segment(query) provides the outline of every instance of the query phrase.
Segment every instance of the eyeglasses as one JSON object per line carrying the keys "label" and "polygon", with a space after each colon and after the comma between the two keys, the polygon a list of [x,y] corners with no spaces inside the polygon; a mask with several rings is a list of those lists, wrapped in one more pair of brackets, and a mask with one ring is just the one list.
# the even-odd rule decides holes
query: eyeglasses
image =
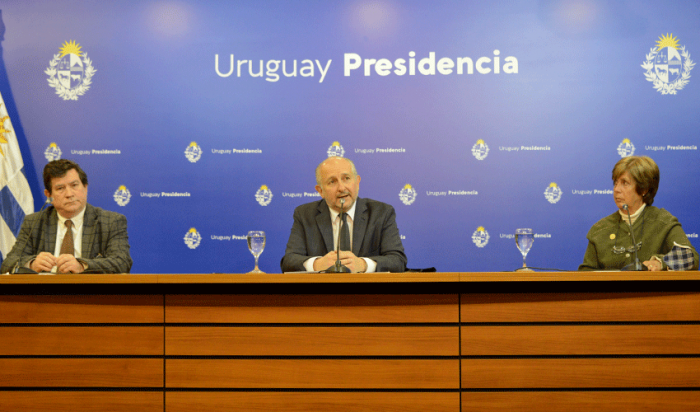
{"label": "eyeglasses", "polygon": [[622,254],[628,252],[628,253],[632,253],[637,251],[641,249],[642,244],[642,240],[635,245],[634,247],[634,245],[627,248],[621,246],[619,247],[615,245],[613,247],[613,253],[616,254]]}

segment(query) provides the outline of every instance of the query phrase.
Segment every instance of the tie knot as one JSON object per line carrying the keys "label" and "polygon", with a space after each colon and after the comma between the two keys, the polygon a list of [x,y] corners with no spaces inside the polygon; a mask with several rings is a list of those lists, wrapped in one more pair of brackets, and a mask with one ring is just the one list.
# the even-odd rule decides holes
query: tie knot
{"label": "tie knot", "polygon": [[65,223],[66,228],[70,230],[72,228],[72,224],[73,224],[71,220],[66,220]]}

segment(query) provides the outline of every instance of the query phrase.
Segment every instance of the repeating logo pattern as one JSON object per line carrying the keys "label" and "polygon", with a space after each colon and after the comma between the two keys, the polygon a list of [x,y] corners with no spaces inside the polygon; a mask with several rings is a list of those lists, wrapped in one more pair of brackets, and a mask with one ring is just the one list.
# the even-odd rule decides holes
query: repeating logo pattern
{"label": "repeating logo pattern", "polygon": [[52,142],[47,148],[44,153],[45,158],[50,162],[52,161],[61,159],[62,152],[60,148],[61,147],[58,147],[56,143]]}
{"label": "repeating logo pattern", "polygon": [[655,90],[665,95],[668,94],[676,95],[677,91],[682,89],[689,83],[690,73],[695,64],[690,58],[690,54],[683,45],[679,47],[678,43],[678,39],[668,34],[660,36],[656,47],[652,47],[650,53],[646,55],[646,60],[641,66],[645,71],[645,76],[648,82],[652,82]]}
{"label": "repeating logo pattern", "polygon": [[184,153],[187,159],[188,160],[192,163],[196,163],[201,157],[202,153],[202,151],[201,147],[197,145],[197,143],[193,141],[190,144],[186,149]]}
{"label": "repeating logo pattern", "polygon": [[113,196],[116,203],[120,206],[126,206],[129,202],[131,198],[131,194],[129,190],[123,185],[121,185],[114,194]]}
{"label": "repeating logo pattern", "polygon": [[195,249],[200,245],[202,238],[201,236],[193,226],[187,233],[184,238],[184,241],[187,246],[191,249]]}
{"label": "repeating logo pattern", "polygon": [[618,154],[623,158],[625,157],[632,156],[633,155],[635,151],[635,147],[630,140],[626,138],[618,145],[617,150]]}
{"label": "repeating logo pattern", "polygon": [[411,205],[416,200],[417,194],[416,190],[412,188],[411,184],[406,184],[401,190],[399,194],[399,199],[406,205]]}
{"label": "repeating logo pattern", "polygon": [[96,70],[92,65],[92,61],[88,58],[87,53],[82,51],[80,45],[73,40],[65,42],[50,62],[50,66],[44,72],[49,76],[48,80],[49,86],[55,89],[56,93],[65,100],[77,100],[79,96],[84,95],[89,88]]}
{"label": "repeating logo pattern", "polygon": [[472,241],[477,247],[482,248],[486,246],[489,242],[490,236],[483,226],[479,226],[476,230],[472,235]]}
{"label": "repeating logo pattern", "polygon": [[545,197],[550,203],[555,204],[560,200],[563,192],[558,186],[556,183],[552,182],[546,189],[544,193]]}
{"label": "repeating logo pattern", "polygon": [[489,148],[487,144],[481,139],[479,139],[472,148],[471,150],[474,157],[478,160],[484,160],[487,156],[489,152]]}
{"label": "repeating logo pattern", "polygon": [[328,157],[333,157],[335,156],[340,157],[344,157],[345,152],[344,147],[340,145],[338,141],[336,141],[332,143],[332,145],[328,148],[327,153]]}
{"label": "repeating logo pattern", "polygon": [[256,201],[262,206],[266,206],[269,205],[272,199],[273,195],[272,193],[266,185],[262,185],[258,191],[256,192],[255,197]]}

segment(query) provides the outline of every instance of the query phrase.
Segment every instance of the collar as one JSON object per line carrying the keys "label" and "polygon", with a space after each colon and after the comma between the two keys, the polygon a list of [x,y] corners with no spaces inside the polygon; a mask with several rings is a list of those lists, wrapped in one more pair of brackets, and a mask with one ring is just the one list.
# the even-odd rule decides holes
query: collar
{"label": "collar", "polygon": [[[356,197],[355,201],[350,209],[346,211],[346,212],[353,222],[355,221],[354,217],[357,204],[358,200]],[[336,218],[339,214],[339,212],[337,212],[328,206],[330,213],[331,218],[331,222],[335,222]]]}
{"label": "collar", "polygon": [[78,214],[70,219],[67,219],[63,217],[57,212],[57,216],[59,224],[62,227],[66,226],[65,225],[66,220],[70,220],[73,222],[73,226],[78,230],[82,225],[84,220],[84,215],[87,208],[87,204],[86,207]]}
{"label": "collar", "polygon": [[629,224],[630,219],[630,217],[633,225],[634,223],[640,215],[641,215],[644,210],[646,206],[646,203],[643,203],[641,207],[633,214],[631,214],[629,218],[627,214],[625,211],[619,210],[618,211],[622,218],[623,222]]}

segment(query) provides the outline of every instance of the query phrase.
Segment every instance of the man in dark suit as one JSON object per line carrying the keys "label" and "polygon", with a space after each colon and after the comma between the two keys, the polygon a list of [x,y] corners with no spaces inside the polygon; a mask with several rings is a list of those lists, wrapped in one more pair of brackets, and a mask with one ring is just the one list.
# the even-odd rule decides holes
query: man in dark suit
{"label": "man in dark suit", "polygon": [[129,251],[126,217],[121,214],[100,209],[87,203],[88,180],[85,172],[75,162],[63,159],[49,162],[44,169],[43,176],[46,196],[52,199],[52,205],[43,211],[26,216],[15,244],[0,268],[0,272],[6,273],[19,267],[28,268],[37,272],[80,273],[87,271],[94,273],[129,273],[132,263]]}
{"label": "man in dark suit", "polygon": [[322,271],[334,265],[337,259],[336,244],[341,225],[340,206],[347,214],[347,218],[351,247],[340,251],[341,264],[347,267],[352,272],[402,272],[406,270],[406,258],[397,226],[394,208],[387,204],[373,200],[358,197],[360,178],[353,163],[348,159],[340,157],[329,157],[316,168],[317,191],[324,199],[298,206],[294,212],[294,220],[285,254],[281,261],[282,272],[297,271]]}

